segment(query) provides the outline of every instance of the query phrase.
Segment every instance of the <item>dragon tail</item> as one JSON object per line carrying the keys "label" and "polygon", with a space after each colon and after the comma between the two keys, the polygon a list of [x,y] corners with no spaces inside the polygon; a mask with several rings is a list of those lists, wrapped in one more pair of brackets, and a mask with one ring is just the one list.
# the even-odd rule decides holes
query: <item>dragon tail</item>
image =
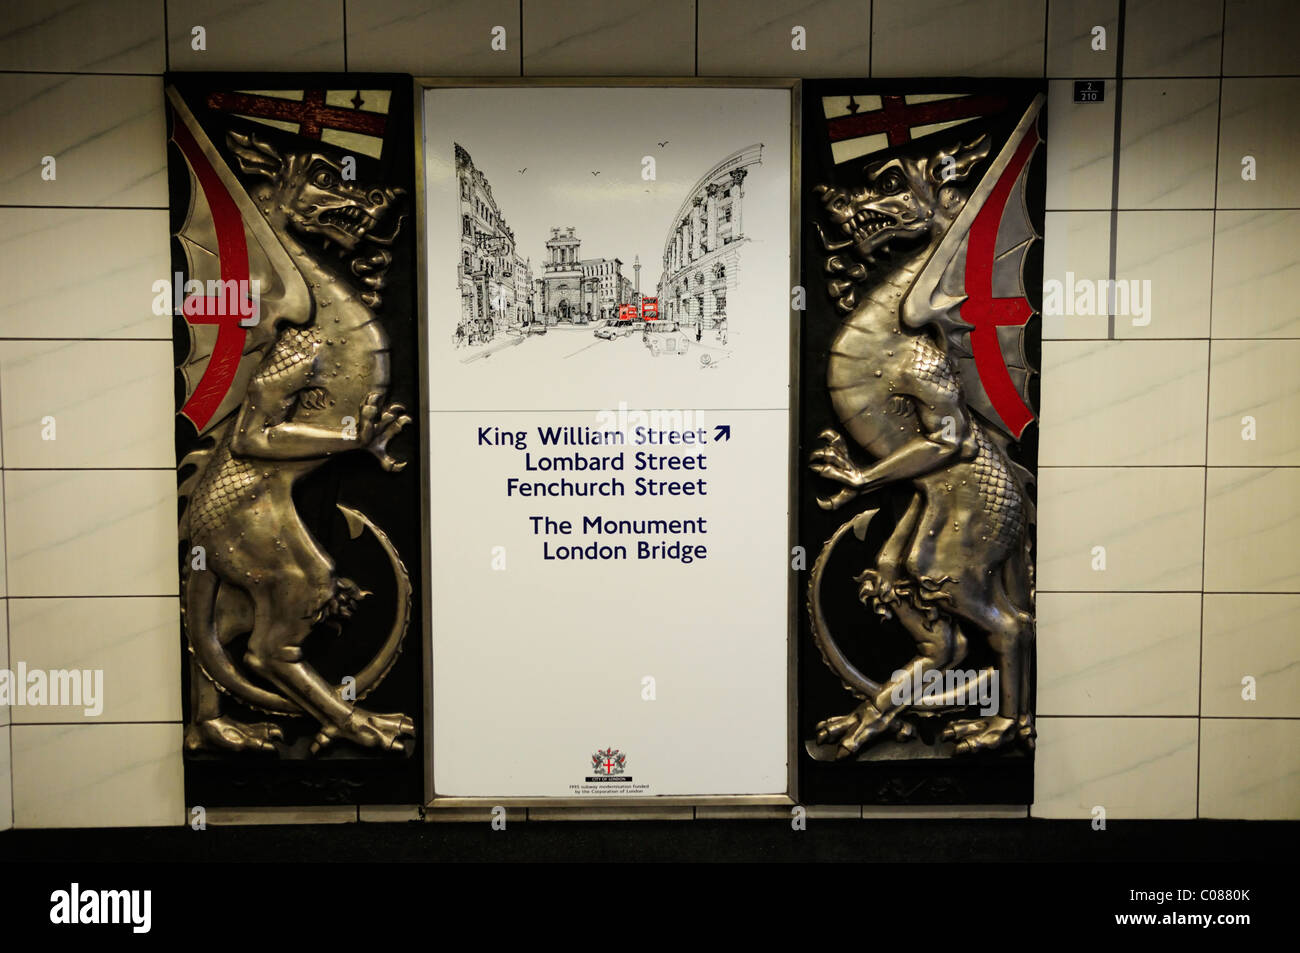
{"label": "dragon tail", "polygon": [[[275,715],[301,715],[303,711],[294,701],[252,683],[235,664],[221,643],[215,625],[216,597],[223,583],[214,571],[187,569],[183,585],[182,618],[191,651],[204,675],[221,691],[256,709]],[[360,511],[337,503],[355,538],[366,528],[371,531],[389,559],[394,575],[397,592],[397,612],[386,638],[374,657],[356,676],[354,685],[355,699],[360,701],[381,684],[398,660],[409,625],[412,597],[412,585],[407,571],[389,537]],[[344,686],[335,686],[334,692],[343,698]]]}
{"label": "dragon tail", "polygon": [[821,588],[826,565],[833,549],[850,530],[862,538],[870,519],[879,511],[873,509],[864,512],[842,524],[826,542],[814,563],[809,580],[808,608],[814,640],[826,664],[840,679],[844,687],[856,697],[863,699],[874,698],[881,690],[882,686],[869,678],[853,665],[838,647],[831,635],[821,605]]}

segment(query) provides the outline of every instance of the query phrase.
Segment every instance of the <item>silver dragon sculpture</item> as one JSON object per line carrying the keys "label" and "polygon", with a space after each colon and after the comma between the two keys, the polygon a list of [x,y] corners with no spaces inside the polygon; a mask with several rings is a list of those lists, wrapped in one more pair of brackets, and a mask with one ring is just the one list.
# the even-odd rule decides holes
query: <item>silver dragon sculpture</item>
{"label": "silver dragon sculpture", "polygon": [[[914,656],[887,679],[875,680],[855,667],[830,628],[823,604],[830,555],[853,537],[861,541],[879,508],[864,509],[847,519],[826,541],[810,573],[808,608],[814,639],[826,663],[861,704],[816,726],[816,742],[838,759],[852,757],[880,738],[913,739],[919,717],[947,716],[938,737],[958,755],[1033,743],[1032,669],[1034,640],[1031,475],[1008,456],[1008,446],[1029,421],[1021,402],[1030,371],[1022,351],[1023,326],[1032,313],[1024,299],[1023,254],[1037,238],[1024,207],[1025,178],[1037,140],[1038,97],[1001,150],[991,158],[990,137],[953,130],[926,154],[856,162],[843,185],[816,186],[826,224],[816,226],[825,257],[828,294],[843,317],[830,347],[825,379],[838,427],[825,429],[809,460],[811,471],[841,488],[817,501],[825,510],[837,510],[890,485],[907,485],[911,501],[872,561],[855,578],[859,600],[878,615],[896,619],[914,642]],[[997,664],[972,675],[961,698],[943,677],[965,661],[972,639],[984,640]],[[974,713],[964,702],[980,683],[996,684],[997,713]],[[913,688],[927,679],[947,686],[923,707]]]}
{"label": "silver dragon sculpture", "polygon": [[[339,738],[380,751],[401,752],[416,726],[408,714],[372,712],[357,703],[384,680],[399,656],[411,616],[411,582],[390,538],[360,510],[337,503],[354,538],[369,530],[387,557],[397,593],[393,624],[367,665],[339,685],[326,680],[304,656],[303,645],[319,623],[341,627],[369,593],[336,572],[334,562],[305,524],[293,500],[294,485],[342,454],[368,450],[388,472],[405,466],[390,455],[387,443],[412,420],[401,405],[388,402],[391,345],[377,316],[392,244],[402,225],[402,190],[350,181],[325,148],[282,152],[253,134],[229,133],[226,144],[242,174],[261,184],[245,189],[174,89],[169,89],[176,140],[190,169],[191,204],[179,234],[193,280],[204,281],[228,275],[232,256],[246,254],[248,274],[262,287],[258,322],[247,330],[235,355],[220,358],[209,326],[191,325],[191,350],[181,369],[189,398],[202,389],[212,364],[226,359],[232,381],[215,410],[199,427],[201,442],[179,463],[182,471],[182,615],[191,655],[191,711],[184,742],[189,750],[274,751],[284,732],[276,721],[244,723],[223,712],[225,695],[272,716],[309,717],[320,725],[309,751],[314,754]],[[241,636],[248,636],[242,658],[233,657],[227,648]]]}

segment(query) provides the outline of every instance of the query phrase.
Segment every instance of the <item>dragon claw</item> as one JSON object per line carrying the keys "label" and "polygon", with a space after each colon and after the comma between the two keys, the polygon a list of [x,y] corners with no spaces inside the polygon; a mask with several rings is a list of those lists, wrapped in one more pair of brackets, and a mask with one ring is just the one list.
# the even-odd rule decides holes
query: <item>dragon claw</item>
{"label": "dragon claw", "polygon": [[[824,720],[816,725],[816,741],[823,745],[839,740],[835,755],[836,761],[850,757],[863,747],[866,742],[890,729],[901,710],[897,707],[883,713],[869,701],[865,701],[850,714]],[[901,741],[911,736],[911,730],[900,727],[893,729]]]}
{"label": "dragon claw", "polygon": [[226,716],[218,716],[189,725],[185,737],[185,745],[188,750],[217,749],[233,751],[259,751],[272,752],[276,750],[273,742],[283,740],[283,731],[273,723],[243,723]]}
{"label": "dragon claw", "polygon": [[[843,436],[831,429],[826,429],[819,436],[825,444],[809,454],[809,466],[812,471],[820,476],[833,480],[855,490],[861,489],[863,482],[863,472],[852,460]],[[848,500],[843,500],[834,505],[823,505],[823,508],[832,509]],[[828,498],[828,502],[833,502],[838,499],[838,494],[834,497]]]}
{"label": "dragon claw", "polygon": [[1017,720],[998,716],[955,721],[946,726],[939,737],[943,741],[956,741],[954,752],[961,755],[1000,748],[1018,739],[1021,735],[1021,725]]}
{"label": "dragon claw", "polygon": [[410,717],[400,713],[383,714],[355,707],[344,723],[327,725],[318,733],[311,747],[311,753],[315,754],[340,736],[362,747],[377,748],[390,752],[404,753],[408,747],[401,739],[415,734],[415,723]]}
{"label": "dragon claw", "polygon": [[388,452],[387,443],[406,426],[412,423],[412,419],[405,411],[405,407],[398,403],[390,404],[379,414],[378,401],[373,403],[368,399],[362,410],[364,416],[369,410],[369,427],[366,447],[379,461],[381,466],[385,471],[395,473],[405,468],[406,463],[395,458]]}
{"label": "dragon claw", "polygon": [[818,506],[822,509],[832,511],[837,509],[854,499],[858,495],[857,491],[847,488],[843,488],[831,497],[817,497]]}

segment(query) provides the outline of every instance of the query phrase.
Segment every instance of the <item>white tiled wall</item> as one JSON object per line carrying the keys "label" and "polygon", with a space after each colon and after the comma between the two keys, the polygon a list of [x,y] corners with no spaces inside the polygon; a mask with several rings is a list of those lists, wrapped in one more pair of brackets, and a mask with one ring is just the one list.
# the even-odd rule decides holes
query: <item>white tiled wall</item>
{"label": "white tiled wall", "polygon": [[[1300,197],[1285,160],[1300,143],[1300,80],[1271,74],[1299,74],[1300,9],[1291,4],[1243,0],[1127,0],[1106,54],[1090,53],[1085,23],[1104,24],[1120,10],[1114,1],[1051,5],[1049,76],[1054,79],[1048,153],[1067,180],[1050,185],[1044,278],[1086,277],[1150,282],[1150,322],[1135,324],[1131,315],[1046,317],[1044,325],[1038,591],[1040,728],[1035,817],[1088,818],[1097,807],[1114,817],[1300,818],[1300,726],[1296,677],[1300,664],[1300,378],[1295,338],[1300,327]],[[1117,128],[1118,160],[1086,173],[1061,141],[1092,143],[1109,127]],[[1118,77],[1110,113],[1069,102],[1069,78]],[[1075,33],[1073,44],[1053,36],[1059,18]],[[1242,180],[1244,156],[1255,158],[1257,179]]]}
{"label": "white tiled wall", "polygon": [[[212,0],[55,0],[8,9],[0,30],[0,252],[7,292],[0,302],[0,452],[2,459],[0,665],[105,670],[105,710],[96,718],[74,709],[0,709],[0,826],[173,825],[183,821],[170,322],[151,313],[152,282],[169,271],[162,70],[386,70],[428,75],[550,75],[1047,76],[1050,124],[1044,277],[1151,281],[1151,323],[1136,327],[1128,315],[1047,316],[1044,321],[1040,498],[1038,816],[1089,819],[1100,806],[1112,817],[1300,817],[1300,426],[1300,251],[1300,183],[1290,162],[1300,146],[1300,16],[1288,0],[1126,0],[1031,0],[273,0],[258,4]],[[1104,103],[1073,105],[1072,79],[1106,79]],[[56,179],[41,179],[44,156],[56,158]],[[1241,180],[1244,157],[1254,157],[1256,180]],[[56,419],[56,440],[42,440],[45,417]],[[1242,440],[1243,418],[1254,418],[1255,440]],[[1105,50],[1092,49],[1096,26],[1105,29]],[[807,49],[791,48],[799,26]]]}

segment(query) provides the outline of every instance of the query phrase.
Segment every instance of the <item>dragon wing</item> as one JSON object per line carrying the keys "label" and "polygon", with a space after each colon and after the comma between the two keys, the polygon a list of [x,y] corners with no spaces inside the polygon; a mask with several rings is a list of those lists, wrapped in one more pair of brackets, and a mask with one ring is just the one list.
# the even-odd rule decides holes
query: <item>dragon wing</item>
{"label": "dragon wing", "polygon": [[284,318],[303,323],[311,317],[312,302],[305,281],[286,250],[173,85],[166,90],[174,118],[172,137],[185,160],[189,176],[189,205],[184,223],[175,235],[186,255],[188,278],[209,287],[209,282],[249,281],[258,293],[258,321],[250,327],[241,323],[241,314],[218,315],[203,307],[204,293],[187,296],[183,309],[190,341],[189,353],[179,368],[186,388],[186,400],[179,413],[189,418],[201,435],[208,432],[240,405],[249,379],[261,360],[261,353],[274,337],[276,320]]}
{"label": "dragon wing", "polygon": [[1041,142],[1035,124],[1045,98],[1040,94],[1035,98],[914,283],[902,307],[902,322],[917,330],[931,325],[941,330],[950,358],[957,364],[967,405],[1007,437],[1018,440],[1035,415],[1029,405],[1028,382],[1033,372],[1023,350],[1025,327],[1035,313],[1025,297],[1023,270],[1025,254],[1040,236],[1035,230],[1026,206],[1025,187],[1032,154]]}

